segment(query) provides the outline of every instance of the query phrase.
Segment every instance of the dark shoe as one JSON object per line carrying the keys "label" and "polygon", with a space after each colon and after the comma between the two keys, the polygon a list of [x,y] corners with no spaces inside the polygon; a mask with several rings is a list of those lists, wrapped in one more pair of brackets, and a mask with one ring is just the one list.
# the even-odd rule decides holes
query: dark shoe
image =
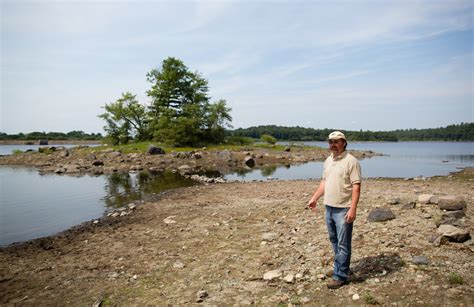
{"label": "dark shoe", "polygon": [[337,289],[343,286],[346,283],[343,281],[338,280],[334,279],[332,279],[327,283],[327,287],[330,289]]}

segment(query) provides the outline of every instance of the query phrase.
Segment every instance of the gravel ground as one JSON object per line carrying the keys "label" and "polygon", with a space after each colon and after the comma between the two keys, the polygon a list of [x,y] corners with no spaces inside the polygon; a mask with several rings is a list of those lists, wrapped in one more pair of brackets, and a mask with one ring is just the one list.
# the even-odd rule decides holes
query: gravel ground
{"label": "gravel ground", "polygon": [[[226,305],[239,304],[314,304],[345,305],[350,304],[417,305],[474,305],[473,239],[463,243],[447,242],[437,246],[429,241],[436,233],[436,224],[443,212],[436,205],[417,203],[419,195],[425,194],[462,196],[467,204],[466,215],[458,222],[473,234],[472,214],[474,170],[468,169],[455,175],[431,178],[427,180],[379,179],[364,180],[354,232],[351,283],[337,290],[327,290],[324,273],[332,267],[332,253],[320,205],[316,213],[306,209],[306,203],[319,182],[304,180],[214,184],[189,187],[163,193],[151,202],[138,204],[134,209],[125,210],[123,216],[107,217],[79,226],[57,235],[0,249],[0,304],[90,306],[94,304],[111,305],[182,304]],[[397,218],[384,222],[367,222],[367,215],[376,207],[390,208]],[[422,256],[429,264],[413,264],[413,256]],[[266,281],[263,275],[271,271],[275,276]],[[409,202],[417,202],[414,208],[406,209]]]}

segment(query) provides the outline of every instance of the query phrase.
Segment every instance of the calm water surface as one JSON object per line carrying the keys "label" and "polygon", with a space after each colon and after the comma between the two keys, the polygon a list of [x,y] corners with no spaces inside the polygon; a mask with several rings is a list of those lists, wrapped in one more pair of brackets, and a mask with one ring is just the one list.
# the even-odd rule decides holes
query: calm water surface
{"label": "calm water surface", "polygon": [[194,182],[173,173],[165,173],[161,175],[153,175],[145,172],[139,173],[116,173],[109,175],[94,176],[86,175],[79,177],[52,174],[48,175],[40,175],[36,170],[0,166],[0,245],[4,245],[50,235],[87,221],[101,217],[105,212],[162,191],[194,184]]}
{"label": "calm water surface", "polygon": [[[383,177],[402,178],[422,176],[428,177],[440,175],[446,175],[452,172],[457,171],[461,168],[474,166],[474,142],[360,142],[355,143],[349,143],[347,150],[371,150],[385,155],[361,160],[362,175],[366,178]],[[257,180],[266,180],[269,176],[273,179],[298,179],[321,178],[323,162],[311,162],[305,164],[288,167],[267,167],[263,169],[255,170],[249,170],[248,172],[234,173],[224,177],[228,180],[242,180],[246,181]],[[327,148],[328,146],[326,142],[305,142],[304,145],[316,146]]]}

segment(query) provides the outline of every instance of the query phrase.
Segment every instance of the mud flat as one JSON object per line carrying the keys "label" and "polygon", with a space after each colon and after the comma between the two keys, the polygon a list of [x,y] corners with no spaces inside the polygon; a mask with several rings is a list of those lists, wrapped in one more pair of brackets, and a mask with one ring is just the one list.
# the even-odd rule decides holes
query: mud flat
{"label": "mud flat", "polygon": [[[316,214],[304,208],[318,181],[303,180],[214,184],[196,186],[170,191],[149,202],[132,205],[114,215],[84,224],[57,235],[0,249],[0,303],[5,304],[90,306],[101,303],[106,305],[187,304],[225,305],[234,304],[323,304],[338,305],[379,303],[385,305],[472,305],[474,298],[474,284],[473,239],[464,238],[460,243],[439,235],[437,226],[445,222],[472,235],[473,225],[474,169],[467,169],[457,174],[424,180],[378,179],[365,180],[354,231],[351,282],[339,290],[327,290],[324,273],[331,268],[331,252],[321,206]],[[444,196],[461,199],[464,205],[455,219],[446,220],[447,211],[439,209]],[[370,222],[367,217],[376,208],[389,208],[396,218],[381,222]]]}

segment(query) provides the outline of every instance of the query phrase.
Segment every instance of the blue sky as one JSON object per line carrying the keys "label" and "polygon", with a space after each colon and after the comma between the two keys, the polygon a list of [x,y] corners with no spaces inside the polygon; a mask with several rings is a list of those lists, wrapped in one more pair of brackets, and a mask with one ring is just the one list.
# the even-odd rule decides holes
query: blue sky
{"label": "blue sky", "polygon": [[208,79],[212,101],[226,99],[232,110],[234,128],[268,124],[351,130],[387,130],[413,128],[431,128],[464,122],[473,122],[473,26],[474,6],[472,1],[431,0],[427,1],[360,1],[354,0],[338,1],[108,1],[45,1],[1,0],[1,114],[0,131],[11,133],[38,131],[69,131],[102,132],[103,122],[97,117],[105,103],[114,102],[125,90],[134,93],[143,104],[148,104],[146,73],[170,56],[180,58],[193,71],[198,71]]}

